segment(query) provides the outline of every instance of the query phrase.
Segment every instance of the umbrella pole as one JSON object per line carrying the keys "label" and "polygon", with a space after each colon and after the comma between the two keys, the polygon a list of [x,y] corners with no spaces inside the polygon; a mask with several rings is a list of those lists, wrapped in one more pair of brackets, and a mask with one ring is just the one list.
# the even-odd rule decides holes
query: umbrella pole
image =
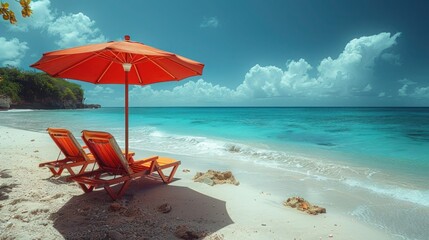
{"label": "umbrella pole", "polygon": [[127,135],[129,134],[128,127],[128,107],[129,109],[128,102],[128,71],[125,71],[125,157],[128,162],[128,150],[129,152],[128,140],[129,136]]}

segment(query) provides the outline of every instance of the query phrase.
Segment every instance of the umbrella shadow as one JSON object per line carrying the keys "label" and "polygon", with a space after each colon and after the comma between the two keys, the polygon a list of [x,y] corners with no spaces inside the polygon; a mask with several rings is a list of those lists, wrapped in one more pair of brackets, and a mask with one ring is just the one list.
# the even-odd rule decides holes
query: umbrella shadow
{"label": "umbrella shadow", "polygon": [[[226,209],[226,203],[221,200],[205,195],[186,187],[168,185],[146,179],[133,182],[125,195],[117,201],[112,201],[103,189],[86,194],[72,197],[65,205],[56,212],[50,215],[53,225],[65,239],[173,239],[180,234],[186,239],[196,239],[213,233],[233,223]],[[171,211],[165,210],[166,205],[168,210],[171,206]],[[160,206],[164,207],[160,211]]]}

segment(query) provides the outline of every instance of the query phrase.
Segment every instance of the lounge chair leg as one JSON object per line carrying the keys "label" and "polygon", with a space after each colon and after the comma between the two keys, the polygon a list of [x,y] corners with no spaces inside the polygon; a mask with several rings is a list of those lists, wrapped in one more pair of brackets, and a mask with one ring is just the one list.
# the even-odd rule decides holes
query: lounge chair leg
{"label": "lounge chair leg", "polygon": [[72,168],[70,167],[65,168],[67,169],[71,176],[72,176],[76,175]]}
{"label": "lounge chair leg", "polygon": [[117,193],[115,193],[111,187],[107,185],[105,186],[104,187],[104,188],[109,195],[113,200],[115,200],[121,197],[124,193],[128,187],[130,183],[130,180],[126,180],[122,185]]}
{"label": "lounge chair leg", "polygon": [[82,183],[78,183],[79,185],[85,193],[87,193],[92,192],[95,186],[92,186],[92,185],[88,187],[88,186]]}
{"label": "lounge chair leg", "polygon": [[84,172],[85,172],[85,170],[88,165],[88,163],[85,163],[80,170],[79,173],[80,174]]}
{"label": "lounge chair leg", "polygon": [[157,171],[163,181],[163,182],[167,184],[171,182],[178,167],[178,165],[175,165],[168,176],[165,175],[162,171],[162,169],[158,168]]}
{"label": "lounge chair leg", "polygon": [[62,171],[63,173],[64,168],[59,168],[58,171],[55,171],[55,169],[50,167],[49,169],[52,173],[54,176],[58,176],[61,175]]}
{"label": "lounge chair leg", "polygon": [[170,183],[172,181],[176,171],[177,170],[179,165],[175,165],[177,166],[174,166],[170,174],[168,179],[168,183]]}

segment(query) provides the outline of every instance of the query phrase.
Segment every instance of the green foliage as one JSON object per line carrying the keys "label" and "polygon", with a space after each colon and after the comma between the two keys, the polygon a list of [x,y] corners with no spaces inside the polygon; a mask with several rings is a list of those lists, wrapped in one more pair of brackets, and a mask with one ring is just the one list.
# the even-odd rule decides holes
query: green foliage
{"label": "green foliage", "polygon": [[[8,21],[12,24],[16,24],[17,20],[15,14],[15,12],[9,9],[9,3],[1,1],[0,2],[0,14],[4,20]],[[31,0],[20,0],[19,2],[22,8],[22,9],[21,13],[24,18],[26,17],[30,17],[32,13],[31,6],[30,7]]]}
{"label": "green foliage", "polygon": [[38,103],[48,108],[62,108],[71,104],[78,107],[83,104],[83,91],[80,85],[66,81],[66,80],[51,77],[44,73],[31,72],[27,71],[22,71],[18,69],[9,67],[0,68],[0,95],[5,95],[10,97],[14,104],[27,103]]}
{"label": "green foliage", "polygon": [[0,95],[4,95],[9,96],[12,100],[12,101],[16,102],[20,101],[19,93],[20,89],[18,84],[13,82],[8,81],[4,81],[0,80]]}

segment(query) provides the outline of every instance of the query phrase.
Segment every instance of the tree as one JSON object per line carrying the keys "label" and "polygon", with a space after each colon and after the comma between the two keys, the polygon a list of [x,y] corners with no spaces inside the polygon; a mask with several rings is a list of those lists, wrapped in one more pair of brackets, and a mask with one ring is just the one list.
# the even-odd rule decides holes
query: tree
{"label": "tree", "polygon": [[[6,3],[0,2],[0,15],[2,15],[3,19],[10,22],[11,24],[15,24],[17,21],[15,15],[15,13],[11,10],[9,8],[9,3],[5,2]],[[20,0],[19,2],[22,8],[22,9],[21,13],[23,17],[29,17],[32,13],[31,7],[30,6],[31,0]],[[17,1],[18,3],[18,0],[14,0]]]}
{"label": "tree", "polygon": [[80,85],[58,78],[54,78],[44,73],[29,71],[23,71],[16,68],[8,67],[0,67],[0,96],[6,96],[12,99],[12,103],[16,106],[24,106],[28,108],[78,108],[83,107],[83,100],[84,92]]}

